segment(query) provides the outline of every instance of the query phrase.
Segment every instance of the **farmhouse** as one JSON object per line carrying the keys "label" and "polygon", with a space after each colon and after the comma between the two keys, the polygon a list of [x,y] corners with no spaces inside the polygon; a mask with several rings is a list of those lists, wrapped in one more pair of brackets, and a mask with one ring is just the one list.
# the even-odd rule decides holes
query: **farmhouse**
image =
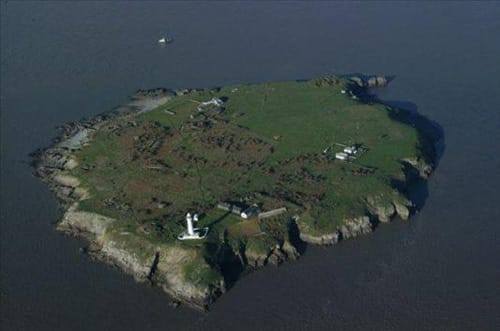
{"label": "farmhouse", "polygon": [[353,145],[354,146],[349,146],[344,148],[343,152],[351,156],[353,156],[358,153],[358,151],[357,147]]}
{"label": "farmhouse", "polygon": [[361,150],[362,151],[364,150],[362,149],[360,150],[359,146],[353,145],[352,146],[348,146],[344,148],[342,152],[339,152],[334,155],[337,159],[345,161],[350,160],[354,160]]}
{"label": "farmhouse", "polygon": [[239,216],[244,219],[247,219],[253,216],[253,215],[257,215],[260,211],[257,205],[250,206],[250,207],[242,205],[233,204],[226,202],[222,202],[218,203],[217,208],[228,212],[231,212]]}
{"label": "farmhouse", "polygon": [[254,205],[254,206],[248,208],[241,212],[240,216],[244,219],[247,219],[256,214],[258,214],[259,210],[257,206]]}

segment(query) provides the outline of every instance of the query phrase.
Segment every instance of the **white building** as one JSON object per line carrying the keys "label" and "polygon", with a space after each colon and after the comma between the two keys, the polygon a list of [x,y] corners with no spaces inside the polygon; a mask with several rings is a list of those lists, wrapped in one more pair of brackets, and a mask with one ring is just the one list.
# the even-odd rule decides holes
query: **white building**
{"label": "white building", "polygon": [[186,215],[187,230],[178,235],[177,239],[181,240],[185,240],[202,239],[206,237],[208,233],[209,229],[208,227],[202,228],[197,228],[193,227],[193,222],[197,223],[198,221],[198,214],[194,214],[193,217],[189,211]]}
{"label": "white building", "polygon": [[213,105],[220,107],[225,103],[219,98],[212,98],[211,100],[204,102],[201,103],[202,106]]}
{"label": "white building", "polygon": [[246,210],[246,211],[241,212],[240,216],[242,217],[240,218],[247,219],[252,216],[252,213],[250,211]]}
{"label": "white building", "polygon": [[259,211],[257,207],[255,206],[253,206],[246,209],[240,213],[241,218],[246,219],[247,219],[256,214],[258,214]]}
{"label": "white building", "polygon": [[354,146],[348,146],[350,147],[345,147],[343,151],[347,154],[352,156],[356,154],[357,154],[357,148]]}
{"label": "white building", "polygon": [[335,154],[336,159],[343,160],[348,160],[349,156],[348,154],[341,152]]}

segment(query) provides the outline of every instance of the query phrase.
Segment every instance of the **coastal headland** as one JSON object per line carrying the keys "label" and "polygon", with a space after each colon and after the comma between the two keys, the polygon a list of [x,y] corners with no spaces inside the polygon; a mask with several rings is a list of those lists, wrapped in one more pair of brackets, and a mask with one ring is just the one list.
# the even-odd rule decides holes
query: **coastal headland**
{"label": "coastal headland", "polygon": [[[172,90],[158,89],[136,92],[128,103],[109,112],[61,127],[61,133],[52,146],[33,152],[35,172],[59,198],[64,214],[57,228],[65,233],[85,237],[89,242],[88,255],[113,265],[130,274],[137,280],[157,285],[177,302],[205,309],[245,274],[256,268],[298,258],[303,244],[331,245],[343,240],[372,232],[377,225],[397,217],[406,220],[418,209],[407,193],[414,182],[428,179],[436,163],[436,149],[432,139],[411,123],[413,114],[381,103],[369,93],[370,89],[386,86],[386,77],[344,77],[328,76],[303,81],[271,82],[214,88]],[[186,213],[196,214],[196,229],[208,229],[201,239],[182,240],[181,232],[193,235],[193,230],[186,226]]]}

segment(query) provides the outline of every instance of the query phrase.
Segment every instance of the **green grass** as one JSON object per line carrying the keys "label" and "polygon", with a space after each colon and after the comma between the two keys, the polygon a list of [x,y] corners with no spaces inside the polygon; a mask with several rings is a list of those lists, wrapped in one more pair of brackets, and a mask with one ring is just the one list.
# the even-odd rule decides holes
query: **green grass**
{"label": "green grass", "polygon": [[[136,127],[126,126],[132,117],[116,119],[96,132],[91,144],[75,153],[80,165],[72,171],[89,191],[92,198],[81,202],[80,208],[119,219],[121,226],[144,230],[149,229],[144,237],[152,242],[176,242],[176,233],[184,227],[183,215],[189,210],[207,213],[198,225],[211,227],[208,240],[219,246],[227,229],[232,247],[247,243],[256,250],[267,247],[270,231],[285,237],[287,222],[282,222],[283,231],[264,229],[262,236],[250,236],[248,230],[238,226],[240,218],[213,208],[219,201],[234,198],[252,197],[255,192],[265,192],[283,205],[302,204],[300,219],[312,233],[323,233],[337,229],[346,218],[363,215],[367,212],[366,199],[371,196],[377,196],[381,202],[406,201],[404,196],[392,187],[391,180],[404,179],[401,159],[422,156],[418,131],[394,119],[395,112],[380,104],[370,105],[361,103],[340,92],[348,82],[340,78],[338,84],[318,86],[315,80],[304,82],[281,82],[233,86],[215,90],[196,91],[174,98],[151,112],[135,115]],[[199,102],[208,100],[214,97],[226,97],[226,114],[217,116],[211,130],[192,129],[190,115],[196,111]],[[362,144],[368,150],[351,163],[333,160],[334,153],[343,149],[339,144]],[[137,140],[144,139],[146,147],[156,140],[161,141],[161,146],[155,153],[137,152]],[[376,169],[371,175],[356,176],[351,172],[361,167]],[[147,168],[160,162],[169,166],[163,170],[158,171]],[[203,249],[203,242],[181,243]],[[115,126],[122,126],[119,136],[111,129]],[[188,274],[210,280],[210,276],[200,276],[189,270]],[[153,130],[147,126],[155,122],[161,127]],[[321,152],[330,146],[328,160]],[[156,206],[163,201],[167,206],[163,208]]]}
{"label": "green grass", "polygon": [[272,236],[266,234],[262,234],[258,236],[253,236],[249,238],[246,242],[246,252],[251,254],[260,255],[266,256],[278,243]]}
{"label": "green grass", "polygon": [[205,261],[202,255],[198,254],[195,259],[191,261],[184,266],[184,275],[186,279],[192,284],[202,287],[212,286],[210,285],[216,286],[221,278],[220,274],[208,265]]}

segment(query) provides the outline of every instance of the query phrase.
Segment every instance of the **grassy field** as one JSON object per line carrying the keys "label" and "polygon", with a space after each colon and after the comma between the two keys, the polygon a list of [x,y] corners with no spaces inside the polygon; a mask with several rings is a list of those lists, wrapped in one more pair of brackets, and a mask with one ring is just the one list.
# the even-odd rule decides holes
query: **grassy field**
{"label": "grassy field", "polygon": [[[199,225],[211,227],[208,241],[216,246],[228,241],[234,247],[239,245],[268,246],[270,241],[280,242],[286,234],[287,220],[278,221],[271,225],[255,220],[242,222],[239,217],[214,209],[218,202],[228,200],[259,204],[268,209],[286,206],[315,233],[331,232],[341,226],[346,218],[363,215],[367,213],[366,198],[374,195],[383,202],[404,200],[404,196],[391,185],[392,181],[405,179],[401,159],[421,157],[418,131],[396,120],[397,112],[379,104],[364,104],[340,92],[349,85],[346,79],[335,79],[326,85],[320,79],[303,82],[280,82],[233,86],[210,90],[194,91],[174,98],[151,112],[114,119],[97,131],[91,144],[75,153],[80,165],[72,171],[89,190],[91,197],[81,203],[80,208],[119,219],[122,228],[139,228],[142,236],[153,242],[175,243],[177,235],[184,227],[184,216],[187,211],[204,213]],[[351,144],[361,144],[367,150],[352,162],[335,161],[334,153]],[[223,110],[208,105],[198,112],[199,103],[214,97],[225,100]],[[203,242],[176,243],[206,248]],[[362,169],[370,169],[369,173],[359,174]],[[200,276],[190,272],[195,278]]]}

